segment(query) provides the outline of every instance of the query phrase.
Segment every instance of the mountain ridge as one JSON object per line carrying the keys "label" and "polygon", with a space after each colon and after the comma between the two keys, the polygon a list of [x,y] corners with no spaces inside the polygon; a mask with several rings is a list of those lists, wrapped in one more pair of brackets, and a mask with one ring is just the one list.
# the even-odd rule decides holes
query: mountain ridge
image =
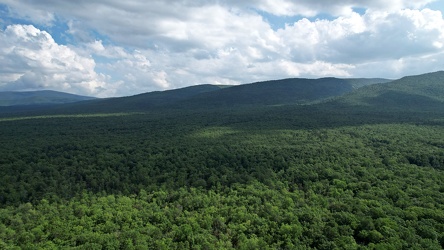
{"label": "mountain ridge", "polygon": [[97,99],[94,97],[84,96],[80,95],[72,94],[64,92],[49,90],[40,90],[36,91],[4,91],[0,92],[0,106],[12,106],[35,105],[43,105],[60,104],[76,102]]}
{"label": "mountain ridge", "polygon": [[[236,109],[244,107],[257,107],[291,105],[312,106],[318,104],[318,108],[326,110],[341,109],[346,110],[353,109],[394,110],[439,111],[444,102],[444,71],[439,71],[418,75],[408,76],[395,80],[391,80],[379,78],[335,78],[331,77],[314,79],[300,78],[293,78],[265,81],[232,86],[204,84],[169,90],[144,93],[131,96],[100,99],[89,98],[88,100],[83,101],[51,105],[42,107],[38,105],[34,105],[36,111],[54,113],[101,113],[124,112],[146,112],[175,110],[179,111],[223,109]],[[12,106],[9,113],[14,113],[14,109],[20,111],[33,108],[30,106],[18,107]],[[3,107],[4,114],[8,110]]]}
{"label": "mountain ridge", "polygon": [[193,98],[182,103],[180,105],[198,106],[204,103],[208,106],[218,107],[223,106],[252,105],[274,105],[297,104],[308,104],[321,101],[347,93],[364,86],[370,85],[382,82],[388,82],[388,79],[376,78],[355,78],[345,79],[330,77],[313,79],[303,78],[291,78],[257,82],[233,86],[229,88],[222,89],[216,92],[209,92],[194,96]]}
{"label": "mountain ridge", "polygon": [[365,86],[357,91],[351,92],[341,97],[339,97],[334,101],[343,105],[366,106],[371,106],[375,108],[417,109],[426,108],[430,108],[444,103],[444,71],[439,71],[435,72],[427,73],[421,75],[407,76],[401,78],[390,82],[368,86]]}
{"label": "mountain ridge", "polygon": [[321,101],[348,93],[363,86],[391,81],[387,79],[377,78],[356,78],[344,79],[331,77],[329,78],[310,79],[302,78],[292,78],[259,82],[237,85],[214,85],[208,84],[196,85],[177,89],[144,93],[131,96],[102,99],[86,102],[71,104],[69,109],[81,111],[84,110],[91,112],[117,112],[128,111],[143,112],[161,109],[173,109],[177,110],[186,109],[190,109],[223,108],[262,105],[309,104]]}

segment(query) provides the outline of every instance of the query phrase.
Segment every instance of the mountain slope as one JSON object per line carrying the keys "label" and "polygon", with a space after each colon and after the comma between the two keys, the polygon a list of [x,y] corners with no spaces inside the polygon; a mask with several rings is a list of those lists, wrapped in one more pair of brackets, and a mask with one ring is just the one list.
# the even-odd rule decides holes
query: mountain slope
{"label": "mountain slope", "polygon": [[[346,111],[352,109],[365,113],[370,110],[377,111],[428,111],[440,111],[444,106],[444,71],[406,77],[392,81],[385,79],[342,79],[334,78],[304,79],[298,78],[269,81],[233,86],[200,85],[165,91],[160,91],[119,98],[99,99],[61,105],[52,110],[57,113],[98,113],[148,111],[171,109],[180,110],[207,109],[211,110],[215,108],[221,109],[248,106],[271,106],[313,104],[331,98],[336,98],[321,105],[316,105],[316,109],[321,109],[327,112],[336,109]],[[74,95],[64,94],[65,100],[61,97],[55,98],[59,93],[50,91],[42,91],[39,98],[26,93],[9,93],[9,96],[16,95],[23,95],[29,99],[23,97],[14,99],[14,104],[12,98],[2,98],[2,105],[16,105],[21,101],[28,100],[28,103],[60,103],[86,99]],[[66,96],[79,98],[77,99],[67,99]]]}
{"label": "mountain slope", "polygon": [[58,104],[69,103],[87,100],[91,100],[96,98],[91,97],[76,95],[62,92],[47,90],[41,91],[13,92],[15,91],[0,92],[0,106],[6,106],[29,105],[35,105]]}
{"label": "mountain slope", "polygon": [[442,107],[444,103],[444,71],[437,72],[405,77],[391,82],[364,87],[339,98],[336,102],[344,105],[359,106],[388,109],[432,110]]}
{"label": "mountain slope", "polygon": [[148,111],[154,109],[168,108],[181,109],[188,109],[201,108],[199,109],[233,107],[259,105],[308,104],[314,102],[337,96],[342,95],[362,86],[390,81],[386,79],[344,79],[332,78],[310,79],[293,78],[293,79],[276,80],[233,86],[208,85],[199,85],[172,90],[151,92],[127,97],[113,98],[81,103],[70,105],[70,109],[80,112],[99,112]]}
{"label": "mountain slope", "polygon": [[143,111],[147,111],[153,109],[157,109],[161,107],[168,107],[179,102],[197,95],[208,92],[217,91],[228,86],[205,84],[207,85],[201,85],[191,86],[183,88],[163,91],[157,91],[140,94],[132,96],[103,99],[67,105],[59,108],[59,110],[70,109],[70,112],[89,112],[87,113],[96,112],[120,112]]}
{"label": "mountain slope", "polygon": [[390,81],[386,79],[350,79],[328,78],[313,79],[295,78],[290,79],[274,80],[234,86],[229,88],[222,89],[218,91],[205,93],[196,96],[181,103],[181,105],[195,106],[216,107],[246,105],[273,105],[296,104],[307,104],[323,100],[329,98],[339,96],[352,91],[363,86]]}

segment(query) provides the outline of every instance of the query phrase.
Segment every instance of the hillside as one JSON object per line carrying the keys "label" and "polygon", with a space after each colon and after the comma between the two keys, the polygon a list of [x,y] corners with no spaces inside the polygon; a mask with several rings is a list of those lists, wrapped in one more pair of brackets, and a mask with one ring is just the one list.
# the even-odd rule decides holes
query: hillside
{"label": "hillside", "polygon": [[246,105],[252,106],[257,105],[274,105],[297,104],[308,104],[321,101],[330,98],[339,96],[352,91],[361,87],[378,83],[382,83],[390,81],[386,79],[350,79],[328,78],[311,79],[297,78],[286,79],[260,82],[235,86],[228,88],[222,89],[216,92],[210,92],[201,94],[182,102],[181,105],[193,107],[232,107]]}
{"label": "hillside", "polygon": [[140,112],[157,111],[163,109],[188,110],[201,109],[223,109],[229,107],[234,108],[275,105],[296,104],[309,104],[321,101],[330,98],[339,96],[364,86],[390,81],[386,79],[346,79],[330,78],[310,79],[295,78],[291,79],[276,80],[233,86],[226,86],[205,84],[164,91],[158,91],[140,94],[132,96],[115,98],[99,99],[92,101],[65,105],[47,110],[48,112],[63,113],[98,113],[121,112]]}
{"label": "hillside", "polygon": [[229,86],[213,85],[206,84],[204,85],[199,85],[164,91],[156,91],[130,96],[97,100],[93,102],[82,103],[70,105],[70,110],[78,110],[78,112],[99,112],[144,111],[148,111],[155,108],[156,109],[163,107],[168,107],[182,101],[203,93],[218,91]]}
{"label": "hillside", "polygon": [[0,106],[8,106],[31,105],[38,105],[59,104],[76,102],[95,99],[96,98],[91,97],[76,95],[62,92],[47,90],[41,91],[34,91],[18,92],[10,91],[4,92],[0,92]]}
{"label": "hillside", "polygon": [[379,108],[395,110],[419,110],[417,111],[435,110],[440,109],[444,103],[444,71],[436,72],[413,76],[409,76],[383,84],[378,84],[364,87],[337,99],[336,102],[344,105],[359,106],[364,106],[368,108]]}
{"label": "hillside", "polygon": [[[285,99],[278,106],[270,99],[259,101],[253,98],[243,103],[233,89],[242,91],[242,86],[223,87],[207,85],[120,98],[59,105],[57,109],[17,113],[12,116],[0,115],[0,249],[316,249],[442,249],[444,245],[444,111],[440,94],[443,89],[440,72],[355,89],[341,97],[326,100],[317,95],[305,98]],[[423,108],[413,109],[404,105],[408,96],[416,96]],[[245,86],[257,90],[255,96],[266,96],[265,83]],[[232,97],[226,93],[235,96],[220,106],[220,96]],[[396,98],[387,100],[386,93],[397,93]],[[283,89],[267,91],[282,94]],[[294,100],[304,100],[305,106]]]}

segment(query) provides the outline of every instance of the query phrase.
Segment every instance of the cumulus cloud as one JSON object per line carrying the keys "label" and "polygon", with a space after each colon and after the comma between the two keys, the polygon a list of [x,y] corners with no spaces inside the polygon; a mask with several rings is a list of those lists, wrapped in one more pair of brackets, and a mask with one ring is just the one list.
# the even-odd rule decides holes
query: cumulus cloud
{"label": "cumulus cloud", "polygon": [[[90,54],[96,59],[96,71],[105,72],[109,78],[107,82],[106,89],[103,90],[103,94],[114,96],[117,95],[129,95],[144,92],[167,89],[172,87],[169,81],[168,73],[165,70],[166,65],[171,62],[162,58],[154,53],[137,49],[129,50],[119,46],[111,45],[104,45],[101,40],[84,44],[84,47],[78,49],[83,53]],[[157,62],[153,65],[149,57],[155,58]],[[170,60],[173,58],[167,58]]]}
{"label": "cumulus cloud", "polygon": [[[16,15],[41,23],[56,22],[55,16],[69,20],[71,33],[83,40],[89,35],[84,31],[86,26],[101,33],[124,45],[147,48],[154,45],[161,46],[166,46],[170,49],[184,49],[212,44],[217,45],[228,41],[231,34],[220,35],[225,32],[241,34],[238,29],[243,27],[253,29],[258,28],[250,25],[259,23],[254,18],[262,18],[252,10],[256,9],[276,15],[289,15],[314,16],[321,13],[326,13],[334,15],[353,15],[353,8],[363,8],[383,11],[422,7],[434,0],[421,0],[417,1],[403,0],[390,1],[376,0],[357,1],[351,0],[332,1],[328,0],[303,0],[299,1],[285,0],[229,0],[225,1],[211,0],[188,0],[154,1],[132,0],[128,1],[112,0],[94,0],[62,1],[46,0],[30,3],[26,1],[3,0]],[[81,30],[78,23],[81,19]],[[197,31],[200,36],[195,36]],[[176,46],[179,42],[181,46]]]}
{"label": "cumulus cloud", "polygon": [[444,21],[440,12],[425,9],[421,10],[402,10],[390,13],[386,12],[371,12],[361,15],[355,13],[347,18],[338,18],[332,21],[326,20],[309,21],[308,19],[303,19],[277,32],[281,38],[286,41],[285,45],[296,61],[319,60],[332,62],[355,63],[378,60],[397,59],[407,56],[420,55],[439,52],[442,48],[444,33]]}
{"label": "cumulus cloud", "polygon": [[[43,25],[50,30],[51,25],[62,22],[68,27],[64,35],[70,36],[69,45],[65,46],[56,43],[46,31],[23,25],[10,26],[1,34],[0,55],[5,65],[0,71],[0,86],[4,88],[41,86],[105,96],[134,94],[142,92],[174,88],[203,83],[222,84],[239,84],[255,81],[291,77],[318,77],[327,76],[350,77],[389,77],[394,78],[413,73],[421,73],[439,69],[439,65],[444,65],[444,20],[441,12],[423,8],[433,0],[408,1],[404,0],[389,1],[377,0],[352,1],[304,0],[299,1],[283,0],[193,0],[152,1],[132,0],[89,0],[67,1],[44,0],[31,2],[27,1],[0,0],[10,8],[9,15]],[[299,16],[275,31],[261,13],[268,13],[278,16]],[[319,14],[330,14],[331,19],[311,18]],[[364,8],[364,12],[356,13],[355,8]]]}
{"label": "cumulus cloud", "polygon": [[389,1],[381,0],[364,0],[360,1],[350,0],[339,0],[335,1],[327,0],[301,0],[297,1],[289,0],[240,0],[242,1],[234,0],[227,1],[232,5],[241,5],[245,7],[256,8],[262,11],[277,15],[285,15],[289,16],[298,15],[311,17],[323,13],[330,14],[336,16],[347,15],[352,14],[354,8],[361,8],[365,9],[390,11],[408,8],[415,8],[415,9],[423,7],[429,3],[436,1],[437,0],[420,0],[416,1],[402,0]]}
{"label": "cumulus cloud", "polygon": [[38,29],[31,25],[12,25],[7,27],[4,31],[0,33],[0,59],[2,63],[0,70],[0,88],[4,90],[22,90],[53,89],[76,93],[89,94],[97,94],[104,83],[101,76],[94,71],[95,63],[91,58],[81,56],[68,47],[57,44],[47,32]]}
{"label": "cumulus cloud", "polygon": [[[396,0],[392,1],[378,0],[364,0],[360,1],[350,0],[339,0],[335,1],[327,0],[301,0],[297,1],[289,0],[227,0],[223,1],[217,0],[171,0],[167,1],[155,0],[149,2],[142,0],[130,0],[126,1],[112,0],[83,0],[71,1],[43,0],[33,3],[27,1],[7,0],[2,0],[3,3],[13,7],[17,15],[45,23],[54,21],[54,13],[62,13],[88,20],[97,24],[102,23],[102,18],[97,18],[106,16],[111,26],[121,23],[128,24],[131,20],[150,17],[153,20],[163,17],[170,17],[173,19],[189,19],[194,10],[208,7],[209,6],[222,6],[229,9],[256,9],[276,15],[291,15],[314,16],[320,13],[326,13],[339,16],[352,13],[353,8],[361,8],[373,10],[379,10],[390,11],[409,8],[418,9],[438,0]],[[146,27],[133,23],[135,29],[148,30],[155,30],[155,27]],[[129,12],[133,16],[128,16]]]}

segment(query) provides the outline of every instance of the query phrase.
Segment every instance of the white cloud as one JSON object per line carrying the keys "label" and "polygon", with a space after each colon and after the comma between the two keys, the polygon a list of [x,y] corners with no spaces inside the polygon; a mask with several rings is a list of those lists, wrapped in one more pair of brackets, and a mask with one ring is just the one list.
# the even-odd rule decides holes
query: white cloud
{"label": "white cloud", "polygon": [[426,9],[421,11],[417,10],[403,10],[390,13],[386,12],[369,12],[363,15],[354,14],[348,17],[335,19],[331,21],[324,20],[311,21],[303,19],[277,32],[280,37],[286,41],[285,46],[293,56],[293,60],[300,61],[320,60],[329,62],[356,63],[368,61],[391,59],[398,59],[405,56],[420,55],[439,52],[444,35],[444,21],[439,11],[433,11]]}
{"label": "white cloud", "polygon": [[[423,7],[427,4],[436,1],[434,0],[420,0],[416,1],[406,0],[394,0],[390,1],[382,0],[365,0],[361,1],[351,0],[339,0],[335,1],[327,0],[301,0],[297,1],[289,0],[257,0],[255,1],[240,1],[243,2],[250,7],[256,7],[263,11],[271,13],[275,15],[286,15],[290,16],[294,15],[311,16],[315,16],[321,13],[327,13],[336,16],[349,15],[353,13],[353,8],[360,8],[369,9],[375,11],[375,10],[392,11],[407,8],[419,8]],[[237,2],[234,0],[230,1],[233,2]]]}
{"label": "white cloud", "polygon": [[296,63],[288,61],[283,61],[279,63],[280,68],[289,76],[297,77],[301,75],[314,77],[331,76],[331,75],[343,77],[350,77],[350,74],[348,72],[349,69],[353,68],[353,66],[344,64],[334,64],[321,61],[316,61],[312,63]]}
{"label": "white cloud", "polygon": [[[232,0],[222,1],[186,0],[156,1],[133,0],[126,1],[114,0],[98,0],[58,1],[44,0],[31,3],[23,1],[11,0],[1,0],[13,9],[15,15],[40,23],[54,22],[58,20],[53,16],[69,21],[70,33],[83,41],[92,35],[84,30],[90,28],[103,34],[122,44],[138,47],[149,48],[153,42],[160,46],[166,46],[170,49],[178,48],[178,42],[183,50],[187,44],[191,47],[204,46],[210,43],[217,45],[229,41],[230,34],[220,35],[226,32],[240,34],[237,29],[248,28],[253,29],[258,27],[250,26],[259,22],[250,19],[261,18],[251,10],[256,9],[278,15],[293,15],[312,16],[322,13],[329,13],[335,15],[353,15],[352,7],[369,8],[375,10],[395,10],[421,7],[434,0],[421,0],[417,1],[403,0],[390,1],[378,0],[368,0],[364,1],[344,0],[337,1],[325,0],[303,0],[299,1],[287,0]],[[196,30],[202,36],[195,37]],[[235,18],[240,15],[244,18]]]}
{"label": "white cloud", "polygon": [[0,59],[2,63],[0,70],[1,77],[0,88],[11,90],[20,90],[52,89],[76,93],[93,95],[99,93],[99,89],[104,86],[103,77],[94,71],[95,63],[91,58],[81,56],[71,49],[62,45],[58,45],[48,33],[40,30],[30,25],[13,25],[7,27],[4,31],[0,33]]}
{"label": "white cloud", "polygon": [[397,59],[388,59],[384,61],[377,61],[362,63],[358,65],[354,69],[350,70],[351,75],[366,76],[382,76],[393,79],[401,77],[401,76],[410,75],[422,74],[427,72],[431,72],[443,70],[442,66],[444,61],[444,52],[435,54],[422,56],[406,57],[401,58]]}
{"label": "white cloud", "polygon": [[27,4],[18,1],[10,0],[2,0],[0,2],[9,6],[8,10],[12,16],[17,16],[21,18],[35,22],[39,24],[46,25],[50,26],[56,19],[53,11],[49,11],[44,8],[35,8],[32,6],[27,6]]}
{"label": "white cloud", "polygon": [[[405,0],[388,1],[378,0],[353,1],[307,0],[296,1],[284,0],[241,0],[211,1],[195,0],[150,1],[134,0],[92,0],[64,1],[44,0],[31,2],[25,1],[0,0],[11,8],[10,14],[40,24],[65,22],[68,27],[66,33],[74,37],[68,46],[57,44],[47,32],[28,26],[11,26],[1,34],[0,58],[5,66],[0,71],[0,84],[4,87],[39,86],[99,95],[126,95],[203,83],[236,84],[287,77],[320,77],[324,76],[353,77],[394,77],[437,70],[444,64],[444,21],[441,12],[422,8],[432,0],[409,1]],[[256,10],[279,15],[301,15],[309,17],[322,13],[337,16],[329,20],[302,18],[275,31]],[[357,14],[352,8],[366,8],[366,13]]]}
{"label": "white cloud", "polygon": [[[300,0],[296,1],[292,0],[227,0],[222,2],[231,7],[246,8],[256,9],[279,16],[284,15],[291,16],[295,15],[308,16],[308,17],[315,16],[321,13],[327,13],[335,16],[348,15],[352,13],[354,8],[359,8],[382,11],[391,11],[409,8],[417,9],[422,8],[428,4],[438,0],[419,0],[415,1],[407,0],[395,0],[391,1],[381,0],[363,0],[359,1],[353,0],[338,0],[334,1],[328,0]],[[216,0],[210,1],[206,0],[196,1],[189,0],[191,1],[181,1],[187,4],[193,3],[198,5],[220,3],[221,1]]]}
{"label": "white cloud", "polygon": [[88,53],[93,55],[97,59],[96,70],[106,73],[109,77],[107,84],[104,88],[103,94],[114,96],[130,95],[150,91],[167,89],[171,87],[168,77],[168,73],[163,70],[164,65],[157,56],[157,62],[154,67],[148,57],[153,56],[149,51],[133,50],[127,50],[121,47],[112,45],[105,45],[99,40],[87,44],[83,47],[79,49],[80,53]]}

